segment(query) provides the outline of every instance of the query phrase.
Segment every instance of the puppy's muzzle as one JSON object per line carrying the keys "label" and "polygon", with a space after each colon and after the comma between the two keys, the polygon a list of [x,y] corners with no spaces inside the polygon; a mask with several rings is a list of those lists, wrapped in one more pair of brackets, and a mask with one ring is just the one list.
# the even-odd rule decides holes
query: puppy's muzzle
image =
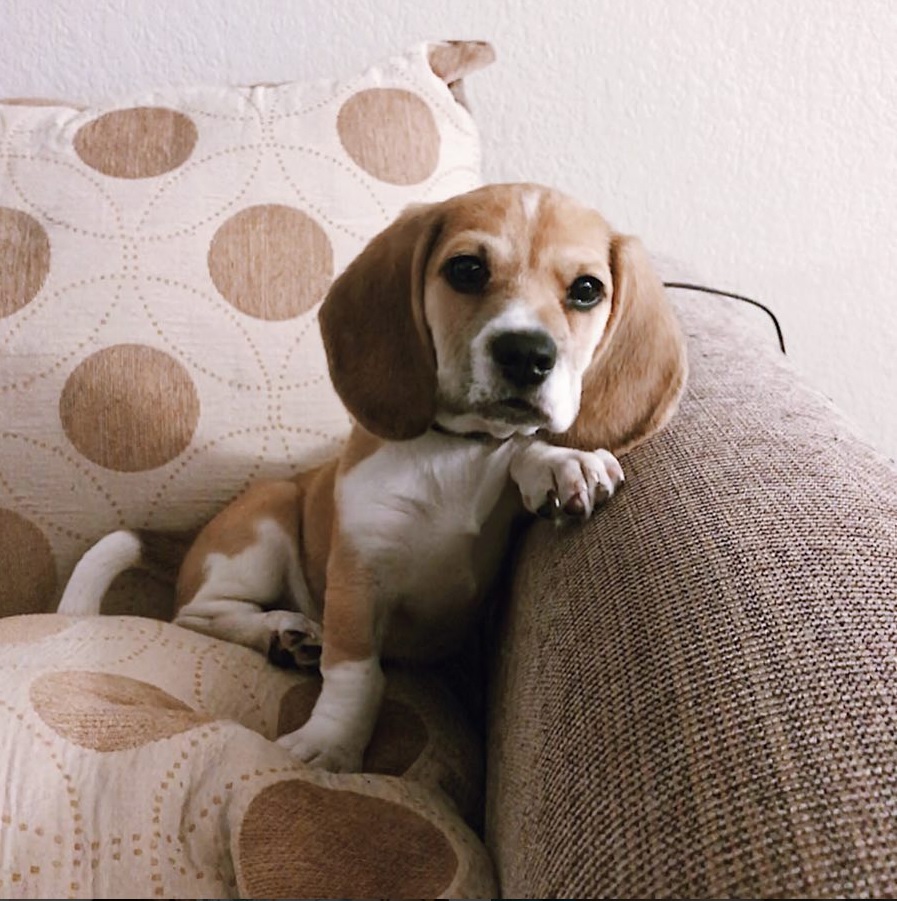
{"label": "puppy's muzzle", "polygon": [[557,358],[557,347],[553,339],[544,331],[504,331],[495,336],[489,344],[489,351],[503,378],[518,389],[528,389],[542,384],[554,368]]}

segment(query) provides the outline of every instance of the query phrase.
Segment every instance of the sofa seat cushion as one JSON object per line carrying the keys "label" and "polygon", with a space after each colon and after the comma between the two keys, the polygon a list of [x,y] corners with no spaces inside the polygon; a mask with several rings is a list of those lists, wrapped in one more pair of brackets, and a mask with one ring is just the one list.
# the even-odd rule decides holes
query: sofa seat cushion
{"label": "sofa seat cushion", "polygon": [[385,704],[362,774],[327,774],[304,766],[270,739],[301,724],[317,692],[316,677],[277,669],[255,652],[161,622],[126,616],[74,618],[51,614],[0,618],[0,893],[5,897],[495,897],[490,858],[460,813],[475,802],[481,777],[478,746],[457,706],[439,685],[424,674],[390,673]]}

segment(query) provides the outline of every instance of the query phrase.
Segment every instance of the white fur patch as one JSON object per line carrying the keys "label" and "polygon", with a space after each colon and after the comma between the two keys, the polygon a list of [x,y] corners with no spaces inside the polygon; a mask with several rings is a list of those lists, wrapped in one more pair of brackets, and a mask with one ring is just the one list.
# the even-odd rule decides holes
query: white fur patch
{"label": "white fur patch", "polygon": [[298,729],[277,739],[277,743],[308,764],[335,772],[351,772],[360,770],[364,751],[370,739],[379,710],[385,685],[385,678],[376,657],[355,661],[344,661],[324,669],[322,689],[307,723]]}
{"label": "white fur patch", "polygon": [[205,600],[234,599],[252,602],[263,607],[280,599],[284,586],[288,586],[298,609],[310,614],[310,596],[300,569],[295,538],[286,534],[280,525],[272,519],[262,519],[256,524],[255,531],[257,540],[232,557],[222,553],[208,553],[204,563],[204,581],[190,605]]}
{"label": "white fur patch", "polygon": [[208,635],[248,647],[267,655],[273,636],[279,636],[282,648],[289,650],[292,644],[290,633],[305,635],[310,643],[320,645],[321,641],[320,626],[298,611],[278,609],[264,610],[256,604],[242,600],[216,599],[208,598],[192,602],[180,610],[174,620],[174,624]]}
{"label": "white fur patch", "polygon": [[590,452],[551,445],[537,439],[516,454],[510,468],[511,476],[518,486],[525,506],[531,513],[539,513],[546,501],[550,492],[554,492],[562,510],[571,501],[578,500],[584,517],[590,516],[597,505],[611,497],[624,479],[622,467],[614,455],[603,449]]}
{"label": "white fur patch", "polygon": [[342,530],[358,550],[375,555],[382,553],[395,554],[397,545],[408,548],[408,564],[413,571],[427,555],[427,546],[431,541],[437,549],[446,537],[477,535],[496,504],[507,479],[513,448],[509,443],[492,445],[429,432],[411,441],[385,443],[376,453],[362,461],[339,481],[337,492],[337,502]]}
{"label": "white fur patch", "polygon": [[544,196],[543,192],[537,188],[533,188],[523,193],[521,199],[526,217],[528,221],[533,222],[536,218]]}
{"label": "white fur patch", "polygon": [[444,628],[435,629],[436,645],[464,626],[464,617],[493,578],[504,551],[503,540],[484,541],[480,534],[493,517],[508,483],[508,470],[517,439],[499,443],[474,441],[431,431],[411,441],[387,443],[341,478],[335,495],[342,533],[365,561],[385,575],[383,583],[372,587],[384,608],[399,603],[409,618],[423,625],[444,620]]}

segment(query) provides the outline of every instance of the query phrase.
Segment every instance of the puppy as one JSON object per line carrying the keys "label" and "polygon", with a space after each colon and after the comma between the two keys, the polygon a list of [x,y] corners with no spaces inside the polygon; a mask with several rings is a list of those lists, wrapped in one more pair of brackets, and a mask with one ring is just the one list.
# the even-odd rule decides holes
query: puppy
{"label": "puppy", "polygon": [[[185,554],[178,573],[176,624],[306,664],[319,646],[323,687],[307,723],[278,741],[305,762],[336,771],[358,770],[385,690],[381,658],[430,661],[455,650],[473,624],[503,556],[513,518],[524,510],[545,516],[585,519],[624,479],[617,457],[664,426],[675,409],[686,379],[684,344],[675,318],[638,239],[616,235],[600,215],[552,189],[529,184],[491,185],[440,203],[410,208],[374,239],[335,281],[320,310],[319,320],[334,386],[356,423],[339,458],[290,480],[257,482],[207,524]],[[154,564],[160,538],[146,533],[116,532],[99,541],[78,563],[58,609],[64,613],[96,613],[112,578],[128,567]]]}

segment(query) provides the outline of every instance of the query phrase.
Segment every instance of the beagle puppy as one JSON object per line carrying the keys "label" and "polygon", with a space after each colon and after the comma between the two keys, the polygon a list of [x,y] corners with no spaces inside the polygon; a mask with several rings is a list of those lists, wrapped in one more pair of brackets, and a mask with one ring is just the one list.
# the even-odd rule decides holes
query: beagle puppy
{"label": "beagle puppy", "polygon": [[[334,387],[356,422],[340,457],[290,480],[257,482],[201,529],[179,564],[176,624],[303,664],[319,663],[324,684],[307,724],[278,740],[304,762],[336,771],[358,770],[377,717],[384,688],[381,658],[426,661],[454,652],[474,623],[504,554],[513,518],[523,511],[562,519],[585,518],[623,482],[617,457],[663,427],[675,410],[687,376],[684,342],[676,319],[639,240],[614,233],[599,214],[550,188],[529,184],[490,185],[439,203],[412,207],[375,238],[334,282],[318,317]],[[172,549],[164,536],[122,530],[105,537],[81,558],[58,609],[68,614],[94,614],[115,575],[129,567],[157,565]]]}

